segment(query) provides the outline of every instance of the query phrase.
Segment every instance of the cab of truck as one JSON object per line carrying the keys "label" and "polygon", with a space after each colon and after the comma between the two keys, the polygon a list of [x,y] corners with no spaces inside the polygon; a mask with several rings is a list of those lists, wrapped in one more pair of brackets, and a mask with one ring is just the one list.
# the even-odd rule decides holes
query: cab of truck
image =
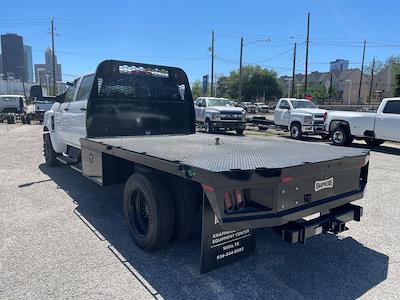
{"label": "cab of truck", "polygon": [[156,68],[151,65],[142,64],[122,65],[105,60],[95,73],[90,73],[79,77],[69,83],[66,91],[45,115],[44,122],[45,129],[49,130],[53,147],[57,153],[67,153],[68,148],[81,149],[80,139],[86,137],[132,136],[139,135],[186,134],[195,132],[195,124],[192,98],[186,75],[181,69],[165,67]]}
{"label": "cab of truck", "polygon": [[301,139],[305,135],[320,135],[325,137],[327,133],[325,129],[324,122],[328,111],[320,109],[312,102],[306,99],[286,98],[281,98],[277,104],[274,113],[274,122],[276,126],[289,130],[292,138]]}
{"label": "cab of truck", "polygon": [[24,96],[20,95],[0,95],[0,113],[23,113],[27,111],[27,106],[26,101]]}

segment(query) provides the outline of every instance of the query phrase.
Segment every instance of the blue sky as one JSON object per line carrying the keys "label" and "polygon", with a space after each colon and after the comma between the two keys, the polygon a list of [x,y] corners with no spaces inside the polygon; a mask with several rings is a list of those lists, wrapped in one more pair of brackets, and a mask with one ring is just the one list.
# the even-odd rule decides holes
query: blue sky
{"label": "blue sky", "polygon": [[396,1],[348,0],[256,1],[180,1],[176,0],[162,1],[77,1],[73,0],[63,1],[15,1],[3,0],[1,4],[0,33],[12,32],[22,35],[25,43],[33,46],[33,63],[43,63],[45,49],[50,43],[49,27],[51,17],[55,18],[57,34],[56,49],[58,60],[62,65],[63,80],[71,80],[73,76],[93,70],[101,60],[110,58],[176,66],[182,67],[187,73],[191,82],[210,72],[210,55],[208,48],[211,43],[211,30],[215,30],[215,46],[216,50],[215,73],[222,74],[238,68],[240,36],[245,38],[244,63],[259,63],[266,67],[275,69],[279,75],[291,73],[291,64],[293,43],[298,42],[297,72],[304,72],[306,23],[307,13],[311,12],[309,70],[328,70],[330,61],[341,58],[350,60],[351,67],[360,67],[363,38],[367,39],[366,63],[372,61],[373,57],[384,60],[389,56],[400,54],[400,40],[397,21],[400,3]]}

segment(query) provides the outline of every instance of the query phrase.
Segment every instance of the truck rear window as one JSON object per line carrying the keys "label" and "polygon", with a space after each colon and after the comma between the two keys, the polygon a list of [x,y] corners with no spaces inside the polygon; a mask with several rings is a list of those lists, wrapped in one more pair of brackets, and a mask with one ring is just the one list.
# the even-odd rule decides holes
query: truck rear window
{"label": "truck rear window", "polygon": [[181,101],[185,100],[185,91],[187,87],[181,82],[175,79],[173,75],[168,70],[153,68],[147,68],[132,66],[119,66],[118,71],[113,73],[112,76],[98,77],[97,80],[97,92],[96,99],[99,100],[112,100],[110,99],[131,101],[140,100],[163,101]]}
{"label": "truck rear window", "polygon": [[385,107],[383,111],[383,113],[394,114],[400,114],[400,100],[392,100],[387,102]]}
{"label": "truck rear window", "polygon": [[9,102],[15,102],[19,101],[20,97],[0,97],[0,101]]}

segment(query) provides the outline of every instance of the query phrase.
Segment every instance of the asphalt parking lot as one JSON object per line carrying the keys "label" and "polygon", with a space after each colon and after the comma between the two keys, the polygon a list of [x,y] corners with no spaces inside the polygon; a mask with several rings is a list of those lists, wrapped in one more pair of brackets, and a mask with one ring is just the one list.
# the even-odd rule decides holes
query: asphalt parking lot
{"label": "asphalt parking lot", "polygon": [[[360,223],[352,222],[347,225],[351,229],[338,237],[331,235],[320,235],[309,240],[306,245],[291,245],[284,243],[272,230],[258,230],[255,255],[228,266],[199,276],[200,235],[187,242],[173,245],[154,253],[146,253],[137,248],[131,240],[123,220],[122,207],[122,186],[100,187],[66,167],[48,168],[42,156],[42,127],[37,125],[0,125],[0,299],[106,299],[138,299],[155,298],[176,299],[201,298],[208,299],[265,298],[294,299],[398,299],[400,278],[400,147],[389,143],[371,150],[369,181],[365,198],[359,202],[364,208],[364,216]],[[363,143],[356,147],[366,147]]]}

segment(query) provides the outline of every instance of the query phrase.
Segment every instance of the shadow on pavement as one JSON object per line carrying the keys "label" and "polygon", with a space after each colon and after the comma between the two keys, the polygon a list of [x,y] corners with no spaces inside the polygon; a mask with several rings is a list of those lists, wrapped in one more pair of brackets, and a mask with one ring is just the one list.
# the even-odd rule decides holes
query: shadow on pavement
{"label": "shadow on pavement", "polygon": [[305,245],[290,245],[281,241],[279,237],[271,230],[258,230],[257,235],[256,255],[203,275],[199,275],[200,239],[199,234],[191,240],[184,243],[171,245],[165,249],[152,253],[146,253],[135,246],[130,237],[123,219],[122,204],[122,185],[106,187],[98,186],[69,168],[50,168],[42,164],[39,169],[47,175],[77,203],[77,209],[132,265],[165,299],[203,298],[207,299],[264,298],[295,299],[303,298],[322,299],[356,299],[386,279],[388,267],[388,257],[364,246],[352,238],[340,239],[331,235],[321,235],[313,238]]}
{"label": "shadow on pavement", "polygon": [[393,147],[387,146],[385,144],[378,146],[370,146],[366,144],[362,144],[354,143],[350,146],[352,147],[368,149],[371,151],[376,152],[393,155],[396,155],[400,156],[400,148]]}
{"label": "shadow on pavement", "polygon": [[[366,144],[357,142],[351,144],[350,147],[360,148],[364,149],[368,149],[371,151],[376,152],[393,155],[400,155],[400,148],[393,146],[388,146],[391,144],[385,144],[378,146],[370,146]],[[330,140],[326,139],[322,139],[321,137],[315,136],[304,136],[302,140],[302,141],[313,142],[317,142],[330,143]],[[283,136],[285,138],[294,140],[291,137],[287,136]]]}

